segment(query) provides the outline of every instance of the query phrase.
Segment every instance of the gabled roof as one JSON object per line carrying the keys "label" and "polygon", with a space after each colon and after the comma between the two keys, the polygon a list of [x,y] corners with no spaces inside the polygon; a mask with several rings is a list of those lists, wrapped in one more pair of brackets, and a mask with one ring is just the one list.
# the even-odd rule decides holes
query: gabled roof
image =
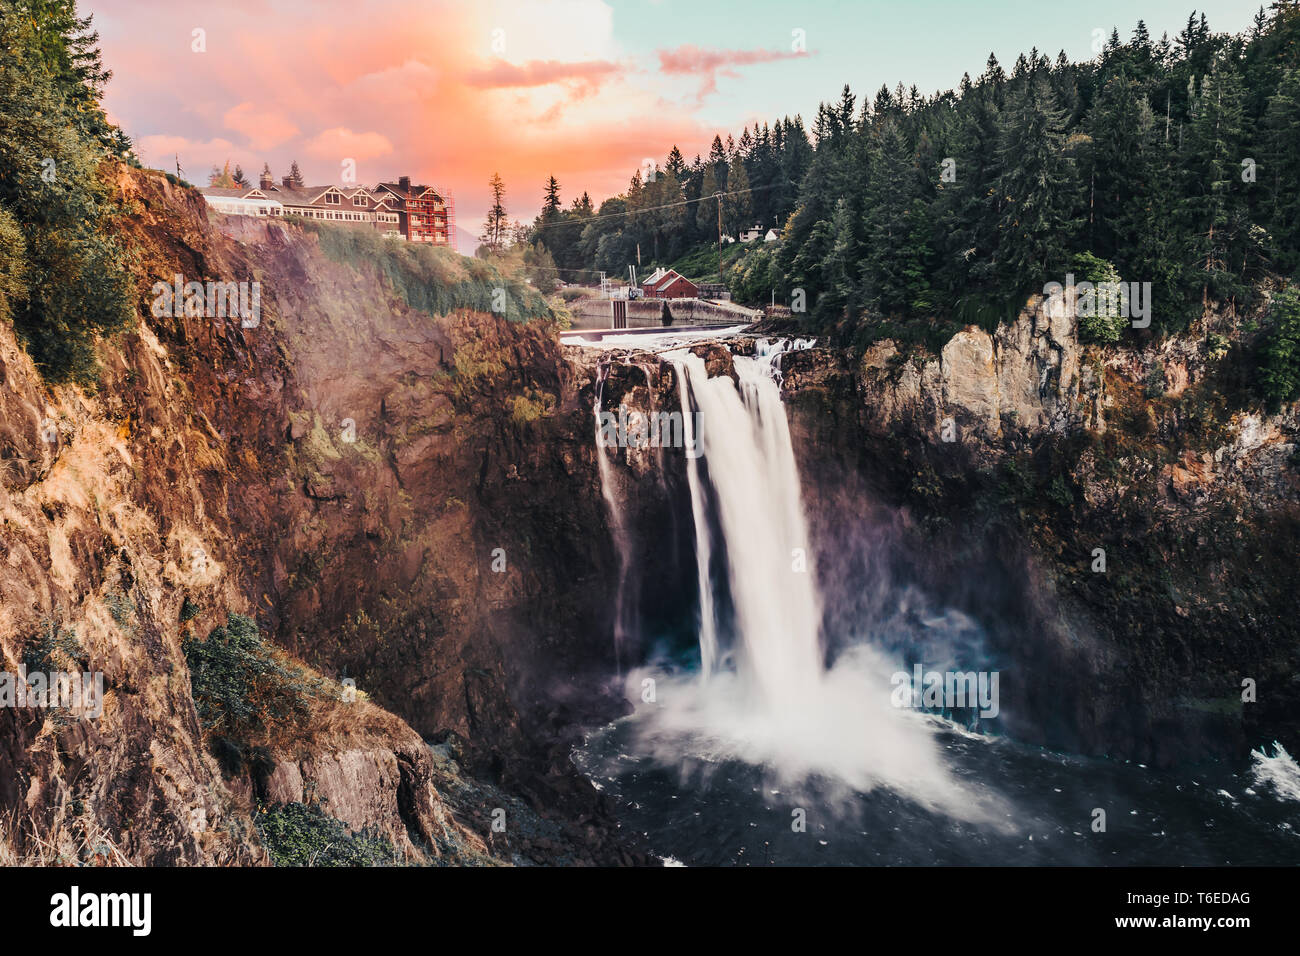
{"label": "gabled roof", "polygon": [[274,188],[279,194],[282,202],[297,205],[318,205],[320,198],[332,191],[343,195],[342,190],[338,187],[333,185],[309,186],[291,186],[287,187],[282,184]]}
{"label": "gabled roof", "polygon": [[302,187],[301,191],[311,197],[311,202],[315,203],[323,196],[331,192],[342,194],[342,190],[338,187],[329,183],[328,185]]}
{"label": "gabled roof", "polygon": [[273,198],[268,196],[257,187],[251,186],[233,188],[208,186],[199,188],[200,193],[206,196],[211,196],[215,198],[263,199]]}
{"label": "gabled roof", "polygon": [[411,184],[408,191],[403,189],[399,182],[379,182],[373,192],[386,191],[401,199],[420,200],[430,197],[445,202],[445,196],[434,187],[422,184]]}
{"label": "gabled roof", "polygon": [[667,287],[678,280],[682,280],[698,288],[695,283],[674,270],[668,269],[659,271],[643,284],[643,288],[654,291]]}

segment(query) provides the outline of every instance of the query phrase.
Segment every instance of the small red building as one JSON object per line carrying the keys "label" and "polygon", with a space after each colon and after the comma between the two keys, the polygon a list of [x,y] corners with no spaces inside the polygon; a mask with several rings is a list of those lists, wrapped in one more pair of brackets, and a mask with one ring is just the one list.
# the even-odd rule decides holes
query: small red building
{"label": "small red building", "polygon": [[695,298],[699,296],[699,289],[697,285],[673,270],[659,269],[643,283],[642,287],[645,297],[662,299]]}

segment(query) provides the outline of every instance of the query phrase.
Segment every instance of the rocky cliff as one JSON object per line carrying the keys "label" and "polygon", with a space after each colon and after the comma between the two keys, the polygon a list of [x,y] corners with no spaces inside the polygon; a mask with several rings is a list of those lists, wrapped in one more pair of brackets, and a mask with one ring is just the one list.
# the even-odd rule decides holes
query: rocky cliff
{"label": "rocky cliff", "polygon": [[982,619],[995,658],[1005,662],[1006,729],[1039,743],[1160,763],[1245,751],[1275,737],[1294,744],[1300,636],[1294,616],[1294,577],[1288,562],[1300,541],[1296,452],[1300,424],[1294,407],[1266,416],[1248,396],[1249,356],[1241,320],[1211,313],[1185,335],[1106,348],[1079,344],[1074,316],[1060,304],[1033,298],[1016,321],[992,333],[972,327],[955,335],[936,356],[878,341],[858,359],[798,352],[788,358],[786,384],[812,472],[857,476],[865,496],[892,506],[885,538],[897,545],[895,576],[916,578],[951,605]]}
{"label": "rocky cliff", "polygon": [[[120,169],[115,186],[132,212],[123,225],[141,305],[138,328],[102,346],[99,389],[45,388],[9,328],[0,328],[0,593],[0,642],[9,671],[37,648],[50,659],[104,672],[107,691],[103,718],[71,722],[50,711],[0,710],[0,803],[8,810],[10,842],[26,853],[62,839],[64,854],[103,835],[130,862],[252,863],[266,860],[250,818],[255,800],[317,802],[354,827],[377,828],[421,851],[478,854],[490,835],[489,807],[444,814],[424,738],[452,735],[459,757],[453,786],[466,794],[501,785],[527,814],[560,815],[564,825],[545,840],[575,860],[619,859],[596,792],[569,768],[566,748],[576,726],[616,712],[585,676],[609,670],[608,611],[597,599],[611,564],[590,454],[590,407],[581,408],[547,316],[521,322],[463,308],[435,316],[410,306],[382,261],[330,258],[316,233],[282,223],[210,217],[199,195],[153,174]],[[331,680],[350,679],[365,697],[253,773],[219,768],[196,718],[182,642],[207,635],[233,611],[248,614],[281,647]],[[261,289],[261,318],[151,315],[152,284],[179,275],[187,281],[257,281]],[[529,847],[511,844],[508,830],[490,850],[507,860]],[[448,288],[467,281],[452,258],[443,279]]]}

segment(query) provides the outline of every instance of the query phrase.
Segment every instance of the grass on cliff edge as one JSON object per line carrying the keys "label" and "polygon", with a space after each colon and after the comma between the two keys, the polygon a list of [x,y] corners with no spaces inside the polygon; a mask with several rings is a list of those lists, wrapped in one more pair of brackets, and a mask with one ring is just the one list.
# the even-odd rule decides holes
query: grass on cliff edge
{"label": "grass on cliff edge", "polygon": [[318,236],[321,249],[334,261],[358,267],[368,263],[377,266],[392,287],[409,307],[433,316],[445,315],[459,309],[498,313],[514,323],[536,318],[553,318],[554,314],[542,295],[519,276],[503,275],[492,265],[481,260],[463,256],[447,248],[383,237],[369,230],[345,227],[294,217],[293,222]]}
{"label": "grass on cliff edge", "polygon": [[238,773],[245,765],[270,759],[271,752],[290,752],[299,747],[390,732],[392,724],[401,722],[369,704],[360,690],[345,695],[343,686],[298,662],[263,638],[255,621],[240,614],[228,614],[227,623],[213,630],[206,641],[190,637],[183,642],[197,714],[210,746],[228,774]]}
{"label": "grass on cliff edge", "polygon": [[353,832],[341,821],[326,814],[317,807],[299,803],[280,803],[261,809],[253,816],[259,832],[275,866],[372,866],[395,865],[402,862],[389,840],[368,831]]}

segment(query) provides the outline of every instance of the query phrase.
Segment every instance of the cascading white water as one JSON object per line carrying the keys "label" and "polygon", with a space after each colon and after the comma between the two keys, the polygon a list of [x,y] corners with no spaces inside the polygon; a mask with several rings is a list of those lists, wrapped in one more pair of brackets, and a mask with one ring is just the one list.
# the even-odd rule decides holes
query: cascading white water
{"label": "cascading white water", "polygon": [[[729,585],[735,609],[736,667],[755,703],[774,715],[808,708],[818,693],[823,669],[819,630],[821,610],[809,555],[808,538],[792,444],[773,369],[779,348],[757,358],[735,357],[740,391],[729,377],[709,378],[703,360],[690,353],[671,356],[683,388],[683,407],[699,415],[699,438],[717,505],[718,524],[725,542]],[[709,570],[715,549],[711,540],[699,465],[691,460],[688,470],[696,531],[698,576],[701,598],[700,640],[703,680],[708,681],[720,665],[715,604],[709,584]]]}
{"label": "cascading white water", "polygon": [[[733,356],[738,384],[729,376],[709,377],[704,361],[684,348],[660,354],[676,368],[688,444],[698,437],[702,460],[686,459],[695,532],[699,607],[700,674],[686,674],[652,665],[630,672],[627,681],[640,752],[683,771],[734,758],[765,768],[794,789],[816,778],[821,797],[864,792],[883,785],[959,818],[988,820],[998,817],[989,800],[956,783],[934,743],[933,728],[922,715],[890,705],[891,676],[898,664],[866,642],[843,652],[830,670],[824,666],[821,601],[790,432],[780,392],[780,355],[812,342],[757,341],[754,357]],[[732,614],[722,621],[712,570],[724,567]]]}
{"label": "cascading white water", "polygon": [[601,491],[609,517],[611,530],[618,556],[619,566],[613,623],[616,666],[621,676],[623,668],[623,651],[627,636],[626,590],[630,561],[630,545],[623,519],[623,512],[615,496],[611,467],[602,441],[601,417],[604,383],[608,373],[608,365],[603,363],[599,367],[597,379],[597,397],[594,409],[594,423],[596,443],[595,451],[601,482]]}
{"label": "cascading white water", "polygon": [[[707,683],[718,663],[717,623],[711,578],[712,546],[707,520],[707,505],[697,456],[687,456],[687,469],[694,525],[700,610],[700,619],[698,636],[701,652],[702,676]],[[697,447],[694,431],[695,409],[692,405],[687,377],[679,363],[676,368],[683,419],[684,438],[687,447]]]}

